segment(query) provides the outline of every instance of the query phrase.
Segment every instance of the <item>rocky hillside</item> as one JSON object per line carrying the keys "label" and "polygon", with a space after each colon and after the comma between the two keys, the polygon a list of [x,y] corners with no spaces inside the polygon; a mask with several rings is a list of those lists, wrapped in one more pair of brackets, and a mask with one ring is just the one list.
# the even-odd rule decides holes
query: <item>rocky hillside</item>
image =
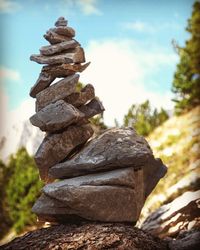
{"label": "rocky hillside", "polygon": [[143,209],[139,224],[152,212],[164,204],[170,203],[177,197],[188,191],[195,191],[200,189],[200,105],[188,113],[177,117],[173,117],[167,121],[161,126],[156,129],[147,139],[153,150],[156,157],[160,157],[168,167],[168,172],[165,177],[166,178],[161,179],[159,183],[151,195],[149,196]]}

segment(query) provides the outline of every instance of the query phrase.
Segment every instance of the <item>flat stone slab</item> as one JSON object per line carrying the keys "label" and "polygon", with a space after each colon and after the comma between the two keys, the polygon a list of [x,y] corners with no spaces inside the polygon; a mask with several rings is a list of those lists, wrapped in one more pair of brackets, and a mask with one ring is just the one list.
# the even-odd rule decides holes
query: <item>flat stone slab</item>
{"label": "flat stone slab", "polygon": [[69,49],[73,49],[80,45],[76,40],[72,40],[70,41],[66,41],[53,45],[44,46],[40,48],[40,53],[43,55],[47,55],[45,56],[52,55],[65,51]]}
{"label": "flat stone slab", "polygon": [[93,85],[89,84],[88,84],[79,92],[72,93],[72,94],[67,96],[64,100],[68,103],[69,103],[76,107],[79,107],[83,105],[89,101],[95,98],[95,91]]}
{"label": "flat stone slab", "polygon": [[93,132],[93,130],[90,125],[84,125],[80,126],[72,126],[68,127],[65,131],[59,133],[51,134],[47,135],[44,139],[36,153],[34,158],[37,165],[39,169],[41,179],[47,182],[49,180],[48,176],[48,172],[49,168],[63,160],[79,145],[85,144],[87,140],[92,136]]}
{"label": "flat stone slab", "polygon": [[54,132],[63,129],[85,117],[84,113],[80,112],[80,111],[70,104],[69,104],[62,100],[58,100],[57,102],[53,103],[50,104],[42,109],[31,117],[30,120],[31,124],[38,127],[43,131]]}
{"label": "flat stone slab", "polygon": [[60,35],[51,30],[48,30],[44,36],[45,39],[51,44],[55,44],[60,43],[66,41],[70,41],[71,39],[71,38],[66,36]]}
{"label": "flat stone slab", "polygon": [[[136,180],[139,182],[135,184],[135,176],[133,167],[121,170],[116,170],[104,173],[94,174],[70,179],[46,185],[43,189],[43,195],[36,203],[33,208],[33,212],[39,215],[55,216],[59,214],[65,219],[65,213],[68,219],[70,215],[80,217],[88,220],[110,222],[133,222],[137,221],[140,211],[142,206],[137,199],[135,186],[140,186],[143,180]],[[47,203],[52,207],[48,209]],[[63,210],[58,210],[61,206]],[[141,194],[143,191],[141,186],[141,188]],[[55,202],[60,202],[59,204]]]}
{"label": "flat stone slab", "polygon": [[150,161],[154,160],[153,154],[147,142],[143,137],[138,135],[133,128],[113,128],[105,131],[104,133],[90,141],[86,147],[71,159],[56,165],[52,167],[49,173],[51,177],[56,178],[68,178],[101,171],[107,171],[113,169],[127,167],[133,167],[136,169],[142,168],[148,165]]}
{"label": "flat stone slab", "polygon": [[34,86],[32,87],[30,92],[30,96],[35,98],[37,94],[49,86],[56,78],[60,78],[69,76],[74,74],[78,72],[82,72],[83,71],[89,66],[90,62],[83,64],[63,64],[59,65],[43,66],[42,71],[40,74],[40,75]]}
{"label": "flat stone slab", "polygon": [[76,91],[76,86],[78,82],[79,78],[79,75],[77,74],[73,74],[75,75],[69,76],[59,81],[47,88],[43,90],[36,95],[36,110],[37,112],[43,108],[51,103],[55,102],[55,101],[64,99],[69,95],[70,95]]}
{"label": "flat stone slab", "polygon": [[30,60],[33,61],[34,61],[40,64],[48,64],[50,65],[68,63],[81,63],[85,62],[85,57],[83,48],[79,47],[77,47],[71,52],[65,52],[65,53],[48,56],[40,55],[31,55]]}
{"label": "flat stone slab", "polygon": [[50,29],[52,30],[52,31],[60,35],[63,35],[71,38],[75,36],[75,30],[73,28],[65,26],[59,26],[55,28]]}

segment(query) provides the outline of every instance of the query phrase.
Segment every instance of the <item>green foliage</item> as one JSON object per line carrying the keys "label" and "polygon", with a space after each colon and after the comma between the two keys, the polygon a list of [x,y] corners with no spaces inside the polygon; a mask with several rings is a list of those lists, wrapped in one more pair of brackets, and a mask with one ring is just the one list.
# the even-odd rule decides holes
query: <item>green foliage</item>
{"label": "green foliage", "polygon": [[153,111],[148,100],[143,103],[138,105],[133,104],[126,115],[124,117],[124,126],[127,126],[134,127],[139,134],[145,136],[146,136],[165,121],[168,119],[168,115],[166,111],[162,108],[159,112],[156,108]]}
{"label": "green foliage", "polygon": [[[4,211],[11,222],[14,229],[18,232],[22,231],[24,228],[26,226],[34,224],[36,221],[36,216],[31,212],[31,208],[33,205],[42,187],[42,183],[39,179],[38,171],[35,165],[33,158],[29,156],[25,148],[21,148],[16,154],[15,156],[12,155],[9,162],[7,166],[7,181],[8,182],[4,183],[5,195],[3,202]],[[8,170],[11,172],[8,175]]]}
{"label": "green foliage", "polygon": [[185,112],[200,104],[200,1],[194,3],[193,8],[193,12],[191,17],[188,21],[188,25],[186,29],[191,35],[190,39],[186,43],[184,48],[178,47],[178,52],[180,57],[180,61],[175,72],[174,77],[173,83],[172,90],[177,96],[172,100],[176,102],[175,108],[176,114],[180,114]]}

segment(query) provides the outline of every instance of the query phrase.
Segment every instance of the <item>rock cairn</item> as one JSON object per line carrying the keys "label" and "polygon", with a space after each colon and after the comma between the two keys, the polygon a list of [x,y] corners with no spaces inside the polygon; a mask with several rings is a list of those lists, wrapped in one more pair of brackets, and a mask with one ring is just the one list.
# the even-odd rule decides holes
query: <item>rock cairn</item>
{"label": "rock cairn", "polygon": [[[46,184],[42,191],[42,195],[38,199],[32,209],[38,216],[40,220],[54,222],[68,222],[86,220],[109,222],[136,222],[146,199],[158,182],[166,174],[166,168],[160,159],[155,159],[150,147],[145,139],[137,134],[133,128],[112,128],[107,130],[100,135],[88,141],[93,136],[93,131],[88,119],[97,114],[102,113],[104,109],[102,104],[95,95],[93,86],[89,84],[78,92],[77,85],[79,78],[78,72],[82,72],[90,63],[80,64],[85,62],[84,52],[79,43],[73,39],[75,31],[67,25],[67,21],[61,16],[55,23],[56,27],[49,30],[44,36],[51,45],[40,48],[40,55],[32,55],[31,60],[44,64],[38,80],[31,90],[30,95],[36,98],[36,114],[30,118],[31,123],[47,133],[35,156],[35,160],[38,167],[41,179],[46,182],[58,181]],[[55,83],[50,84],[57,78],[65,78]]]}

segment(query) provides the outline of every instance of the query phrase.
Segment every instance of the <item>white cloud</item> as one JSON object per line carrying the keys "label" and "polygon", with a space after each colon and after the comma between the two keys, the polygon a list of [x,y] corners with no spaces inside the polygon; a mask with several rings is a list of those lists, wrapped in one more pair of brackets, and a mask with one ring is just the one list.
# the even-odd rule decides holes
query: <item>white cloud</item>
{"label": "white cloud", "polygon": [[151,34],[162,31],[166,29],[180,29],[182,28],[178,23],[173,21],[160,23],[158,24],[154,24],[138,20],[136,21],[130,22],[126,22],[121,24],[123,28],[130,30],[131,30],[143,33],[151,33]]}
{"label": "white cloud", "polygon": [[0,69],[0,77],[2,82],[5,79],[13,80],[15,81],[19,81],[21,78],[20,73],[18,71],[4,67],[5,66],[1,66]]}
{"label": "white cloud", "polygon": [[0,0],[0,12],[5,13],[11,13],[17,11],[21,8],[21,6],[18,2],[9,0]]}
{"label": "white cloud", "polygon": [[146,79],[163,65],[169,65],[175,62],[176,56],[160,50],[158,52],[146,50],[144,48],[140,48],[136,42],[127,40],[120,41],[112,40],[105,41],[91,41],[86,49],[86,54],[87,60],[92,62],[90,66],[81,75],[80,80],[85,83],[91,83],[95,86],[96,94],[102,100],[106,110],[104,113],[105,122],[112,127],[115,117],[121,123],[124,115],[133,103],[140,103],[148,99],[149,99],[153,106],[157,107],[172,108],[172,104],[171,99],[172,95],[170,91],[161,94],[157,92],[149,90],[146,86]]}
{"label": "white cloud", "polygon": [[154,26],[148,23],[140,21],[137,21],[133,22],[128,22],[124,23],[123,27],[124,26],[126,29],[135,30],[133,31],[143,32],[154,33],[156,30]]}
{"label": "white cloud", "polygon": [[[10,111],[8,105],[8,97],[2,88],[0,88],[0,145],[0,159],[6,160],[11,153],[15,153],[19,146],[25,146],[31,155],[35,149],[35,144],[37,144],[37,139],[41,141],[42,137],[38,138],[34,138],[34,136],[38,136],[38,128],[33,127],[31,131],[27,136],[22,133],[28,132],[24,130],[25,122],[26,124],[30,116],[35,113],[34,109],[35,105],[35,101],[31,98],[25,100],[14,110]],[[4,140],[3,138],[6,138],[5,142],[1,145]],[[22,138],[24,138],[23,140],[22,142]]]}
{"label": "white cloud", "polygon": [[[101,15],[102,13],[97,7],[98,0],[64,0],[64,3],[67,4],[68,9],[72,10],[76,7],[80,9],[83,14],[88,15],[93,15],[93,14],[97,15]],[[69,12],[71,12],[70,10]]]}
{"label": "white cloud", "polygon": [[80,7],[84,14],[88,15],[95,14],[99,15],[101,14],[100,10],[96,7],[97,3],[97,0],[79,0],[77,1],[80,6]]}

